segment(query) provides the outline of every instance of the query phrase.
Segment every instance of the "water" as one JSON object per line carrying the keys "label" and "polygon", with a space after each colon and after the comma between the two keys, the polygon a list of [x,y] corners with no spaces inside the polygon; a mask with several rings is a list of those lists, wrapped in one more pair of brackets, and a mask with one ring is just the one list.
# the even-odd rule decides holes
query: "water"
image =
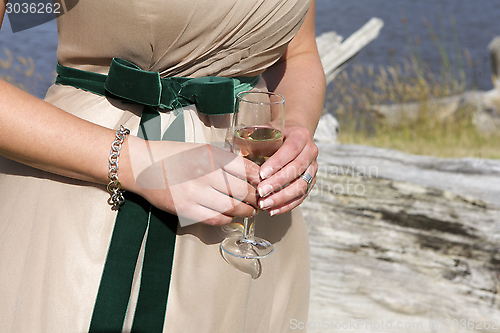
{"label": "water", "polygon": [[[429,36],[428,29],[424,22],[428,21],[438,35],[443,36],[442,41],[450,57],[454,59],[466,49],[470,56],[471,61],[466,71],[471,81],[471,87],[486,90],[491,89],[491,66],[487,45],[496,35],[500,35],[500,0],[366,0],[317,0],[317,34],[328,31],[335,31],[346,38],[358,29],[372,17],[380,17],[384,22],[384,26],[379,37],[360,52],[353,62],[389,65],[395,61],[399,61],[409,53],[410,45],[419,39],[423,60],[432,65],[433,70],[439,71],[440,55]],[[0,59],[7,60],[5,49],[10,50],[15,58],[13,66],[7,70],[0,68],[0,73],[14,76],[38,96],[43,96],[47,88],[54,79],[55,73],[57,38],[57,28],[54,20],[35,28],[13,34],[7,17],[0,32]],[[16,58],[20,56],[33,58],[38,76],[28,78],[24,77],[23,71],[29,68]],[[458,53],[454,40],[454,28],[460,45]],[[456,22],[454,27],[450,22],[452,16]],[[407,34],[402,18],[406,18]],[[407,40],[411,35],[412,43]]]}
{"label": "water", "polygon": [[[428,28],[424,22],[429,22],[430,26],[438,35],[442,44],[453,63],[458,64],[457,55],[464,57],[464,51],[470,54],[470,62],[468,67],[464,58],[464,64],[470,80],[470,87],[485,90],[492,89],[491,76],[491,62],[487,46],[494,37],[500,35],[500,0],[436,0],[432,1],[416,0],[317,0],[316,23],[317,35],[329,31],[334,31],[346,38],[358,29],[372,17],[379,17],[385,22],[379,36],[359,53],[354,62],[390,65],[394,62],[399,62],[409,54],[410,47],[420,40],[420,50],[423,61],[432,66],[433,71],[439,71],[441,58],[436,46],[430,37]],[[458,41],[458,48],[454,41],[455,37]],[[450,23],[453,18],[456,24]],[[401,23],[405,20],[406,24]]]}
{"label": "water", "polygon": [[[57,63],[56,56],[58,38],[57,35],[57,26],[55,20],[49,22],[28,30],[13,33],[8,20],[8,15],[6,15],[0,33],[0,59],[8,60],[8,56],[6,52],[11,52],[14,58],[12,66],[7,69],[0,67],[0,74],[5,74],[16,79],[16,83],[21,83],[31,92],[39,97],[43,97],[47,89],[55,81],[55,67]],[[27,78],[23,71],[29,70],[29,66],[25,66],[17,57],[32,58],[36,67],[36,74]]]}

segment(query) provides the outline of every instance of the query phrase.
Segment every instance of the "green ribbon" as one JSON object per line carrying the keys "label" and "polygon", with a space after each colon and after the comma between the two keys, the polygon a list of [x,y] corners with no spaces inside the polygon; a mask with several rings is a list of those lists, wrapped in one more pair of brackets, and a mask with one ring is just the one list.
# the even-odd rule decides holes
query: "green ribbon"
{"label": "green ribbon", "polygon": [[258,83],[259,77],[241,77],[231,78],[211,76],[198,78],[176,77],[160,78],[159,72],[146,72],[131,62],[118,58],[113,58],[107,75],[84,71],[57,64],[57,84],[69,85],[101,95],[113,97],[134,103],[155,107],[162,109],[172,110],[195,103],[199,112],[208,115],[216,115],[232,113],[234,111],[235,95],[239,92],[252,89]]}
{"label": "green ribbon", "polygon": [[[145,234],[146,240],[138,299],[133,320],[132,333],[159,333],[163,331],[174,254],[178,217],[153,207],[141,197],[129,192],[125,193],[126,201],[119,209],[116,219],[90,325],[89,332],[121,332],[128,307],[135,269]],[[144,105],[139,128],[138,136],[147,140],[185,141],[184,116],[181,107],[195,104],[199,112],[209,115],[229,114],[234,111],[235,95],[239,92],[252,89],[258,83],[259,77],[241,78],[208,77],[198,78],[173,77],[161,78],[159,73],[143,71],[133,63],[114,57],[107,75],[84,71],[57,64],[56,84],[73,86],[100,95],[119,99],[125,102]],[[159,109],[175,110],[176,117],[162,137]]]}

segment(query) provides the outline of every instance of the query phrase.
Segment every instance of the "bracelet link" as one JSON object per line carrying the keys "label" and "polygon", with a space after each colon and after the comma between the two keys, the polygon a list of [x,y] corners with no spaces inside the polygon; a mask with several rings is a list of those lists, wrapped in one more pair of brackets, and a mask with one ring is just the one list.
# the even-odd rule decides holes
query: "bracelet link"
{"label": "bracelet link", "polygon": [[107,190],[111,197],[108,200],[108,204],[112,206],[111,209],[114,210],[118,210],[119,208],[125,201],[123,194],[125,191],[121,189],[121,184],[118,179],[118,164],[120,153],[121,148],[126,136],[126,135],[130,134],[130,131],[121,125],[119,130],[116,132],[116,136],[114,141],[112,142],[111,147],[110,155],[108,161],[109,161],[108,168],[109,168],[108,173],[109,182],[107,186]]}

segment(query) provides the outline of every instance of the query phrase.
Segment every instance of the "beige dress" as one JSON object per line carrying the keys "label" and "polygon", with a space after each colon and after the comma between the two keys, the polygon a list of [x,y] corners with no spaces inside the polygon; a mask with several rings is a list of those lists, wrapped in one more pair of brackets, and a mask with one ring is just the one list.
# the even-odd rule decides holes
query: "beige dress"
{"label": "beige dress", "polygon": [[[107,203],[109,196],[104,187],[49,174],[0,157],[0,332],[30,333],[43,332],[84,332],[88,330],[116,215]],[[253,76],[277,61],[301,25],[309,5],[309,0],[108,0],[86,0],[58,19],[59,37],[58,61],[63,65],[106,74],[112,57],[127,59],[145,70],[160,72],[162,76]],[[178,228],[172,273],[164,327],[164,332],[289,332],[291,319],[306,322],[309,299],[309,255],[307,231],[299,210],[272,219],[265,213],[259,213],[256,234],[269,240],[275,245],[275,253],[259,261],[242,259],[235,263],[237,269],[223,258],[219,246],[225,235],[220,227],[211,227],[199,223]],[[49,89],[46,100],[68,112],[103,126],[116,129],[122,124],[136,135],[142,107],[95,95],[73,87],[54,85]],[[201,122],[194,106],[185,107],[187,142],[219,142],[225,135],[225,129],[218,128],[205,119]],[[138,264],[124,331],[130,330],[139,285],[140,268]],[[165,127],[172,121],[172,112],[163,112],[161,125]],[[265,89],[265,82],[261,79],[256,89]]]}

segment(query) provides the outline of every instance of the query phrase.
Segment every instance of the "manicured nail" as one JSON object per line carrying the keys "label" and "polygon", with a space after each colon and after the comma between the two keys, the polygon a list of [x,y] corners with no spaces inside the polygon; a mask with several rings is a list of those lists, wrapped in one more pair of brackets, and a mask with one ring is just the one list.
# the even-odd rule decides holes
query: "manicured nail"
{"label": "manicured nail", "polygon": [[265,179],[270,176],[273,172],[273,169],[271,167],[267,167],[267,168],[260,170],[260,175],[261,179]]}
{"label": "manicured nail", "polygon": [[266,199],[259,202],[259,207],[263,210],[267,209],[273,205],[274,205],[274,201],[271,199]]}
{"label": "manicured nail", "polygon": [[268,184],[263,186],[259,188],[258,189],[258,190],[260,197],[264,197],[270,194],[273,190],[273,189],[272,185]]}
{"label": "manicured nail", "polygon": [[279,210],[277,209],[275,210],[273,210],[268,213],[270,214],[268,215],[273,216],[279,212]]}

